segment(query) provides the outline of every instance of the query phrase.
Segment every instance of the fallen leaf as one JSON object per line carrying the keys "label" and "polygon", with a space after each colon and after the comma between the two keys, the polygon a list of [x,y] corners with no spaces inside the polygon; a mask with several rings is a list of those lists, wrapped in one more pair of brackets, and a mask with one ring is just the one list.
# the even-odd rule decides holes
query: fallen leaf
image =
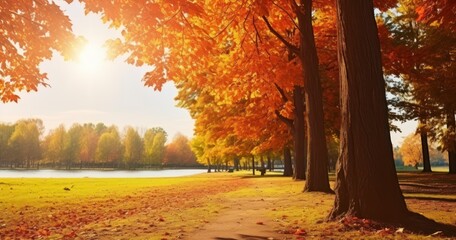
{"label": "fallen leaf", "polygon": [[382,236],[385,236],[391,234],[393,234],[394,233],[392,229],[390,228],[384,228],[382,229],[377,231],[377,235],[378,234]]}
{"label": "fallen leaf", "polygon": [[78,235],[74,232],[76,231],[72,231],[66,234],[64,234],[64,237],[70,238],[74,238]]}
{"label": "fallen leaf", "polygon": [[303,236],[307,234],[307,232],[305,230],[301,229],[298,228],[294,233],[294,235],[296,235]]}

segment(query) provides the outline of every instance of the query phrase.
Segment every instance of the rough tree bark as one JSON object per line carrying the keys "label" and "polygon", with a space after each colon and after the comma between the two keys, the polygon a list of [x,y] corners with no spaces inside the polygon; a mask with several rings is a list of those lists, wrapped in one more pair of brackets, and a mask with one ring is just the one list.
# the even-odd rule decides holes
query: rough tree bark
{"label": "rough tree bark", "polygon": [[385,82],[383,78],[379,39],[374,14],[372,0],[336,0],[337,8],[338,52],[340,79],[341,113],[340,152],[336,173],[335,202],[328,219],[337,219],[346,215],[385,221],[394,221],[405,218],[408,212],[401,190],[399,186],[394,164],[392,147],[389,130],[386,98],[385,93]]}
{"label": "rough tree bark", "polygon": [[284,159],[284,169],[283,176],[292,176],[293,174],[293,170],[291,157],[291,153],[289,148],[288,147],[284,147],[283,151]]}
{"label": "rough tree bark", "polygon": [[304,187],[304,191],[313,191],[332,192],[329,184],[328,171],[327,167],[328,163],[328,156],[327,149],[324,126],[324,121],[322,93],[320,78],[318,68],[318,60],[312,23],[312,0],[301,0],[301,4],[299,8],[295,8],[299,23],[300,33],[300,58],[302,65],[302,72],[304,79],[306,120],[307,130],[307,161],[306,182]]}
{"label": "rough tree bark", "polygon": [[307,158],[305,128],[304,108],[303,97],[303,88],[299,86],[294,86],[293,93],[293,100],[295,109],[294,114],[294,119],[293,123],[294,131],[293,129],[294,139],[294,154],[295,166],[294,170],[293,179],[298,180],[306,180]]}

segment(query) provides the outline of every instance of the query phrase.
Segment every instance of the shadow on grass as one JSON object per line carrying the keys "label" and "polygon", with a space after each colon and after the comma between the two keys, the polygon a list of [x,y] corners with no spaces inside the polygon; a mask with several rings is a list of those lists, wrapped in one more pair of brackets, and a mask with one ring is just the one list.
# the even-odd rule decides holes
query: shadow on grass
{"label": "shadow on grass", "polygon": [[456,237],[456,226],[437,222],[422,215],[414,212],[409,212],[409,213],[403,225],[406,229],[418,234],[429,235],[443,235],[447,237]]}
{"label": "shadow on grass", "polygon": [[414,193],[433,194],[437,195],[436,198],[440,198],[438,195],[456,195],[456,175],[452,175],[447,173],[406,173],[398,173],[399,183],[403,193]]}
{"label": "shadow on grass", "polygon": [[404,195],[404,198],[407,199],[425,200],[428,201],[437,201],[452,202],[456,202],[456,199],[447,198],[435,196],[410,196]]}
{"label": "shadow on grass", "polygon": [[250,240],[267,240],[270,238],[262,236],[247,235],[243,234],[239,234],[239,237],[240,235],[241,239]]}
{"label": "shadow on grass", "polygon": [[427,185],[438,184],[456,184],[456,175],[454,174],[443,173],[435,172],[431,173],[413,172],[400,172],[399,171],[398,176],[400,182],[405,182],[405,181],[409,182],[420,183]]}
{"label": "shadow on grass", "polygon": [[271,238],[262,236],[249,235],[243,234],[239,234],[239,237],[241,238],[232,238],[216,237],[213,239],[218,240],[235,240],[239,239],[246,240],[267,240]]}

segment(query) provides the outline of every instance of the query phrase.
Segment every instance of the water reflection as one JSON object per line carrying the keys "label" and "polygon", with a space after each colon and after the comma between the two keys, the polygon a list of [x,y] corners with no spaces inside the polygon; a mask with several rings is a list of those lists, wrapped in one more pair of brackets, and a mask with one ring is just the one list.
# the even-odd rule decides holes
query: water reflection
{"label": "water reflection", "polygon": [[97,170],[0,170],[0,178],[150,178],[173,177],[177,177],[193,175],[203,173],[207,171],[203,169],[172,169],[168,170],[134,170],[130,171],[124,170],[107,170],[103,171]]}

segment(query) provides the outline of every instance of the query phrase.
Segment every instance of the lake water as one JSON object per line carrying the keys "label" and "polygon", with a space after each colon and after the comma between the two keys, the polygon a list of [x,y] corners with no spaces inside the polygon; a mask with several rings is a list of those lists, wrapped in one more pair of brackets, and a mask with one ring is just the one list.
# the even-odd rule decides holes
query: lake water
{"label": "lake water", "polygon": [[174,177],[188,176],[203,173],[208,171],[204,169],[173,169],[171,170],[134,170],[130,171],[124,170],[107,170],[103,171],[97,170],[0,170],[0,178],[87,178],[151,178]]}

